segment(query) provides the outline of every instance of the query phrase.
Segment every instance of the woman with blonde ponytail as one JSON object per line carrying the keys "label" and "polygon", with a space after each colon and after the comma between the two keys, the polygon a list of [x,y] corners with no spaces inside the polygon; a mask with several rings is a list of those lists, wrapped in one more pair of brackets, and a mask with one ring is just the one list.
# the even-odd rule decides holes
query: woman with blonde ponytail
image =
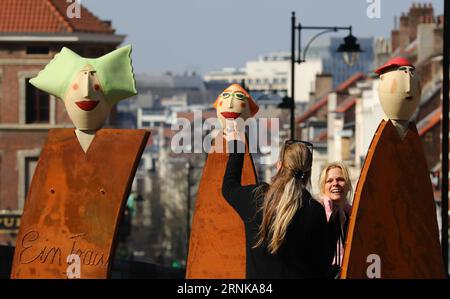
{"label": "woman with blonde ponytail", "polygon": [[[324,207],[313,199],[307,189],[310,184],[312,161],[312,144],[300,141],[288,140],[283,146],[277,166],[278,171],[270,184],[264,183],[254,185],[242,186],[241,181],[244,153],[230,153],[222,188],[223,196],[236,211],[244,222],[246,235],[246,278],[326,278],[330,266],[328,256],[327,222]],[[235,131],[227,134],[228,148],[243,148],[241,135]]]}

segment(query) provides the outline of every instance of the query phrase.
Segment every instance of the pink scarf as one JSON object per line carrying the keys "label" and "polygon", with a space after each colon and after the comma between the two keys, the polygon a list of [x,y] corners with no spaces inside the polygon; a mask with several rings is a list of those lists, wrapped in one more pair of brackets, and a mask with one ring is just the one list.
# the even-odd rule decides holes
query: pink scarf
{"label": "pink scarf", "polygon": [[[333,203],[333,202],[329,197],[321,195],[321,199],[323,200],[323,204],[325,209],[327,220],[329,223],[330,217],[333,211],[339,210],[339,216],[342,230],[344,230],[344,224],[347,220],[346,213],[350,215],[351,210],[351,206],[348,202],[345,203],[343,208],[342,208],[338,205]],[[342,265],[342,261],[344,253],[344,248],[342,243],[338,242],[336,245],[336,252],[340,252],[339,261],[339,265]],[[333,261],[333,264],[337,264],[336,255]]]}

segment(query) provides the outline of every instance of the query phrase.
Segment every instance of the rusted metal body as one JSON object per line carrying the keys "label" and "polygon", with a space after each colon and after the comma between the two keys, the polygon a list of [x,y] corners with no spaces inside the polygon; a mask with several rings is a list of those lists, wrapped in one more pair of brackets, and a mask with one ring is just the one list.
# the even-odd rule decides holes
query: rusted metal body
{"label": "rusted metal body", "polygon": [[367,268],[374,262],[369,256],[374,254],[379,257],[381,278],[444,278],[445,274],[439,240],[437,219],[432,187],[422,145],[415,124],[411,123],[405,137],[402,140],[392,122],[383,120],[377,130],[370,146],[356,189],[346,242],[341,278],[368,278]]}
{"label": "rusted metal body", "polygon": [[[237,279],[246,277],[245,229],[241,218],[222,196],[222,185],[228,159],[228,153],[210,153],[205,164],[197,196],[190,240],[186,275],[187,279],[206,279],[210,278]],[[242,174],[242,185],[256,184],[256,174],[252,159],[247,145]]]}
{"label": "rusted metal body", "polygon": [[[47,141],[41,153],[32,181],[25,205],[15,251],[11,278],[67,278],[68,257],[74,254],[79,257],[81,278],[108,278],[111,265],[119,222],[139,161],[150,134],[144,130],[125,130],[105,129],[99,130],[86,153],[81,148],[73,129],[54,129],[49,132]],[[70,258],[70,263],[75,261]]]}

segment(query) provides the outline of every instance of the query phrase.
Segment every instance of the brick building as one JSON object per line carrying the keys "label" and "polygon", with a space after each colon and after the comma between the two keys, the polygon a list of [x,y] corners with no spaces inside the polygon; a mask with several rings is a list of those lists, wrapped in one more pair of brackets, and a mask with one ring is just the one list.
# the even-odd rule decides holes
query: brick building
{"label": "brick building", "polygon": [[[126,36],[116,34],[109,21],[100,20],[85,8],[64,0],[0,0],[0,244],[14,244],[15,232],[18,226],[18,216],[20,216],[40,151],[45,141],[49,129],[73,126],[61,101],[38,90],[27,82],[33,77],[65,46],[85,57],[96,58],[116,49]],[[78,8],[79,16],[73,14]]]}

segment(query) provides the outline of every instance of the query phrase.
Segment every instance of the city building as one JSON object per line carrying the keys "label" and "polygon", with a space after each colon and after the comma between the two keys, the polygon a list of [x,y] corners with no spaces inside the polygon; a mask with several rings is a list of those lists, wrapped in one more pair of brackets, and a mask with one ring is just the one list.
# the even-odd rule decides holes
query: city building
{"label": "city building", "polygon": [[[73,127],[61,101],[35,88],[27,81],[33,77],[65,46],[85,57],[98,57],[116,49],[123,41],[126,36],[117,34],[109,21],[100,20],[84,7],[80,7],[81,19],[68,17],[67,13],[69,4],[64,0],[15,0],[13,1],[0,1],[0,196],[0,217],[20,217],[32,177],[42,148],[44,144],[49,130],[54,128]],[[14,245],[18,222],[12,227],[0,229],[0,244]],[[110,124],[114,123],[114,111],[110,118]]]}
{"label": "city building", "polygon": [[[359,55],[356,63],[351,66],[346,65],[339,52],[335,52],[342,42],[342,38],[333,37],[316,40],[308,50],[305,63],[295,64],[296,83],[295,81],[295,101],[301,103],[307,103],[310,99],[310,94],[315,93],[315,77],[323,74],[332,75],[332,88],[336,88],[349,77],[357,72],[368,73],[372,69],[373,63],[373,38],[358,38],[358,42],[363,50]],[[286,52],[278,52],[260,56],[257,60],[246,62],[245,68],[225,68],[221,71],[210,72],[203,77],[206,82],[217,82],[238,83],[244,82],[247,89],[254,91],[269,93],[276,92],[283,96],[291,94],[291,66],[290,53]]]}
{"label": "city building", "polygon": [[[268,55],[260,56],[256,61],[248,61],[245,68],[241,69],[225,68],[221,71],[210,72],[203,77],[206,82],[225,82],[229,84],[234,83],[242,84],[243,81],[246,88],[251,91],[264,92],[269,93],[276,92],[282,95],[290,94],[291,86],[291,69],[290,56],[286,53],[272,53]],[[295,89],[296,87],[296,94],[295,98],[296,102],[307,102],[312,91],[313,82],[316,75],[322,72],[323,66],[320,59],[312,59],[304,63],[295,65],[296,74],[303,74],[296,79]]]}

